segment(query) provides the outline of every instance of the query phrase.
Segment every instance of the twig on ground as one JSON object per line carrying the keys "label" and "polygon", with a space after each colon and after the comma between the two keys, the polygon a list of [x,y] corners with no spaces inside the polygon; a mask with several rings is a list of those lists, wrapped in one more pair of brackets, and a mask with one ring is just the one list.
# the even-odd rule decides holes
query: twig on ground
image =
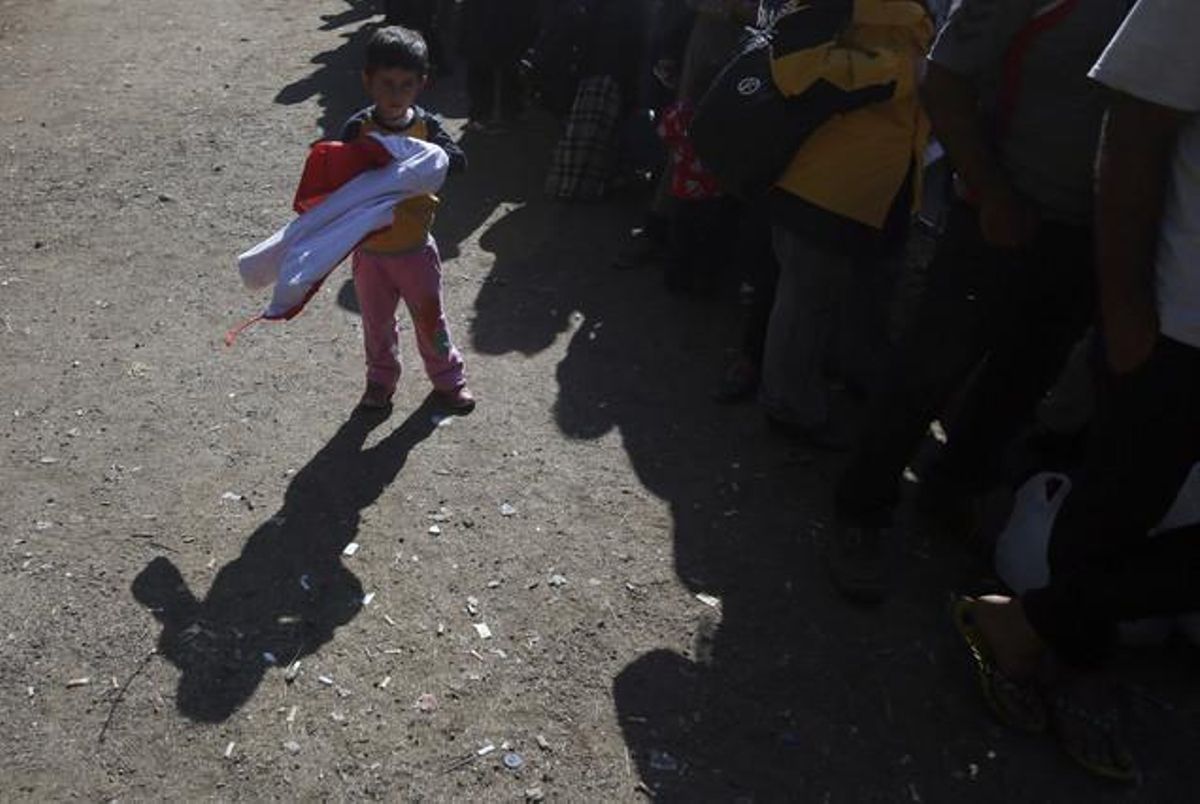
{"label": "twig on ground", "polygon": [[114,697],[104,722],[98,736],[98,742],[103,743],[117,707],[124,698],[126,692],[133,681],[145,668],[153,657],[158,653],[157,648],[153,648],[141,658],[138,664]]}

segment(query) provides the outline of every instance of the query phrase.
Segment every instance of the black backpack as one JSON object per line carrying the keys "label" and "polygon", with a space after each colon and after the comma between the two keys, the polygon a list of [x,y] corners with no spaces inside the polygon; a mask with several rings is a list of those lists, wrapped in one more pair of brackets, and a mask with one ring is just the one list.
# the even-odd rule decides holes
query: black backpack
{"label": "black backpack", "polygon": [[[748,28],[735,54],[718,75],[699,103],[689,130],[696,153],[705,167],[713,173],[726,191],[745,199],[751,199],[764,193],[774,185],[811,133],[834,116],[889,97],[894,88],[886,86],[847,93],[824,81],[817,81],[800,96],[786,98],[776,86],[772,75],[773,43],[777,36],[775,24],[762,29]],[[781,17],[778,23],[802,25],[805,19],[803,15]]]}
{"label": "black backpack", "polygon": [[735,55],[726,65],[700,100],[688,131],[699,159],[716,177],[726,191],[743,198],[753,198],[766,192],[785,170],[803,142],[820,122],[812,120],[811,105],[784,96],[776,87],[771,72],[772,54],[771,31],[747,28]]}

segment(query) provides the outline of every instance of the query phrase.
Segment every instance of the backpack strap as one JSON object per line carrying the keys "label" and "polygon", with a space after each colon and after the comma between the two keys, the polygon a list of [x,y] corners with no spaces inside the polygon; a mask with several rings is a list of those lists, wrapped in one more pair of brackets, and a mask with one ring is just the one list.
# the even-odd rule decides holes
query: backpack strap
{"label": "backpack strap", "polygon": [[1002,135],[1009,125],[1020,95],[1022,80],[1021,72],[1026,57],[1037,37],[1067,19],[1078,8],[1079,0],[1044,0],[1038,4],[1027,23],[1015,35],[1006,52],[1001,71],[1001,79],[997,107],[997,124]]}

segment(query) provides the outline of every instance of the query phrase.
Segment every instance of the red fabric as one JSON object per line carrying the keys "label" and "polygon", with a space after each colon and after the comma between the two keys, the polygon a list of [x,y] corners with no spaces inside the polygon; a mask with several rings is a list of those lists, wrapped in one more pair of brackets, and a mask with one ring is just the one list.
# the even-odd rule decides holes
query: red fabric
{"label": "red fabric", "polygon": [[1079,0],[1055,0],[1035,12],[1031,20],[1014,37],[1006,53],[1002,69],[1002,76],[998,102],[999,125],[1002,133],[1010,120],[1019,98],[1021,87],[1021,70],[1026,56],[1036,37],[1063,21],[1076,10]]}
{"label": "red fabric", "polygon": [[665,108],[657,130],[668,149],[671,166],[671,193],[674,197],[687,200],[697,200],[710,199],[721,195],[721,190],[715,176],[704,167],[697,156],[693,145],[688,135],[688,131],[694,110],[682,101]]}
{"label": "red fabric", "polygon": [[383,144],[368,135],[348,143],[339,141],[322,141],[313,145],[307,158],[293,204],[294,211],[301,214],[318,205],[324,198],[361,173],[374,168],[381,167],[392,161],[392,156]]}

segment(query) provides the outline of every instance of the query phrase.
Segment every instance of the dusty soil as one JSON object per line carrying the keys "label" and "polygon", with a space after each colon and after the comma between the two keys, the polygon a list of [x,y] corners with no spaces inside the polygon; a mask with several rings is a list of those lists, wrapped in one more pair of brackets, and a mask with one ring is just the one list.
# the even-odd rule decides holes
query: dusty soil
{"label": "dusty soil", "polygon": [[[615,272],[607,266],[638,211],[634,202],[568,207],[544,202],[538,191],[554,126],[537,118],[516,134],[465,138],[473,170],[449,186],[439,226],[451,318],[482,405],[473,416],[436,427],[420,371],[409,371],[391,418],[350,417],[362,380],[359,325],[343,271],[296,322],[251,329],[231,351],[220,346],[224,330],[263,302],[240,288],[232,258],[284,221],[305,146],[361,103],[354,66],[375,4],[319,0],[3,0],[0,4],[0,355],[4,461],[0,466],[0,797],[7,799],[295,798],[522,799],[535,787],[551,800],[759,800],[870,801],[1191,799],[1200,777],[1194,659],[1155,651],[1124,660],[1144,785],[1129,793],[1086,778],[1045,738],[1014,736],[989,721],[943,610],[948,589],[971,586],[983,568],[962,546],[913,537],[898,554],[899,590],[889,607],[866,613],[847,608],[828,590],[818,556],[835,462],[772,441],[752,408],[716,408],[706,395],[737,337],[738,307],[669,300],[653,272]],[[456,78],[440,83],[429,99],[458,131],[465,103]],[[515,771],[504,767],[505,742],[525,763]]]}

